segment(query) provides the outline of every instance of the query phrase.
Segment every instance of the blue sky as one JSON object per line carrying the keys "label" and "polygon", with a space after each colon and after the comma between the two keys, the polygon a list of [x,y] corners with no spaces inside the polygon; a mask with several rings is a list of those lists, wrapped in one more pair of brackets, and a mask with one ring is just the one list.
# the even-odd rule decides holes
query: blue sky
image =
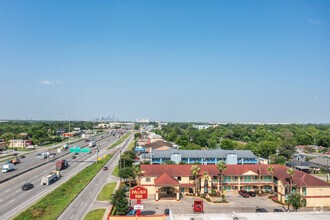
{"label": "blue sky", "polygon": [[113,115],[123,120],[134,120],[138,117],[164,121],[269,122],[330,122],[330,1],[181,1],[50,1],[0,1],[0,64],[1,94],[0,119],[68,119],[69,112],[74,119],[88,120],[100,116]]}

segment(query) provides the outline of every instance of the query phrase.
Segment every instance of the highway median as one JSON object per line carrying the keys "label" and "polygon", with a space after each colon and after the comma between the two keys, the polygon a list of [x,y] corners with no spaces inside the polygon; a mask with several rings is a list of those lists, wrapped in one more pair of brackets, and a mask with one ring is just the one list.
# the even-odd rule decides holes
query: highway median
{"label": "highway median", "polygon": [[48,194],[33,205],[31,206],[14,218],[15,220],[36,219],[57,219],[61,214],[69,205],[79,194],[96,175],[111,158],[113,156],[109,154],[105,158],[101,159],[98,163],[94,163],[77,174]]}
{"label": "highway median", "polygon": [[113,148],[120,144],[128,138],[131,133],[132,132],[128,132],[127,134],[122,137],[116,142],[109,147],[107,148],[109,149]]}

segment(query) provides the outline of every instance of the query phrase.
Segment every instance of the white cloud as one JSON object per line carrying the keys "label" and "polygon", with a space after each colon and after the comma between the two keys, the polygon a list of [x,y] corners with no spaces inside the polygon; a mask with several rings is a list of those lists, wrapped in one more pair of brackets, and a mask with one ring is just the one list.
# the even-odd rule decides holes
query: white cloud
{"label": "white cloud", "polygon": [[316,25],[323,25],[323,23],[321,21],[312,19],[308,19],[307,21],[309,24]]}
{"label": "white cloud", "polygon": [[63,82],[58,80],[54,82],[57,84],[63,84]]}
{"label": "white cloud", "polygon": [[54,83],[48,80],[43,80],[45,81],[41,81],[40,84],[47,85],[53,85]]}

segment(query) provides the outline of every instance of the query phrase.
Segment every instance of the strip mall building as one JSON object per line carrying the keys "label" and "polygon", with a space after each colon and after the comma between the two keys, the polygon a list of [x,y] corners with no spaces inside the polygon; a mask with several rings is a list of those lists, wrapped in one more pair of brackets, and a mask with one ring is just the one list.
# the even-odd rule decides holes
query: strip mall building
{"label": "strip mall building", "polygon": [[[284,202],[288,199],[288,194],[290,186],[290,177],[287,173],[288,168],[281,165],[272,165],[267,164],[263,165],[228,165],[224,173],[223,184],[224,191],[236,191],[241,190],[254,191],[259,189],[259,169],[260,171],[260,185],[262,191],[272,191],[273,187],[279,201]],[[154,197],[156,201],[163,198],[174,197],[179,200],[182,195],[195,193],[195,178],[191,173],[191,167],[194,165],[141,165],[142,176],[141,181],[141,185],[148,188],[149,198]],[[330,207],[330,184],[304,172],[294,170],[293,180],[293,193],[298,192],[302,195],[307,207],[324,206]],[[215,165],[197,165],[201,168],[199,174],[199,187],[198,191],[202,193],[209,193],[213,190],[220,191],[220,174]],[[275,181],[272,181],[272,176],[267,172],[270,166],[274,166],[275,172],[273,175]],[[211,178],[208,180],[202,179],[204,172],[207,172]]]}

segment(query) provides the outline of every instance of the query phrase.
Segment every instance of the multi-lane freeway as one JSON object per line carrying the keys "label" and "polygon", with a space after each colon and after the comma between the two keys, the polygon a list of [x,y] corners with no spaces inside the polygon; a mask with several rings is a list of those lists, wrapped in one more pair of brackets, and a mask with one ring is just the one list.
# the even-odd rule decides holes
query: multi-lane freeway
{"label": "multi-lane freeway", "polygon": [[[23,171],[28,170],[36,166],[46,163],[47,161],[51,161],[56,160],[62,156],[68,154],[68,152],[66,151],[62,151],[61,153],[57,153],[57,149],[53,149],[62,145],[57,145],[46,147],[40,147],[34,152],[28,153],[30,154],[25,155],[25,158],[21,159],[21,163],[14,165],[14,170],[7,173],[4,173],[0,172],[0,183],[9,177],[15,176]],[[37,159],[37,154],[43,153],[48,151],[50,153],[56,153],[55,158],[49,159]],[[69,147],[78,146],[83,147],[88,145],[88,142],[84,142],[83,140],[80,141],[69,145]],[[94,136],[95,141],[98,141],[102,139],[101,136],[105,137],[106,139],[109,135],[102,134],[95,137]],[[6,162],[2,162],[0,164],[1,168],[5,163]]]}
{"label": "multi-lane freeway", "polygon": [[[90,208],[93,202],[96,198],[103,187],[103,185],[109,182],[115,182],[116,178],[111,175],[110,174],[118,163],[120,156],[120,152],[117,152],[106,165],[108,167],[108,171],[103,171],[99,172],[77,197],[67,208],[61,215],[57,220],[80,219],[84,219]],[[129,136],[122,144],[123,145],[121,149],[122,153],[126,150],[133,138],[133,135]]]}
{"label": "multi-lane freeway", "polygon": [[[23,174],[4,183],[0,184],[0,219],[9,219],[35,202],[79,172],[87,166],[96,161],[96,153],[88,154],[78,154],[76,159],[71,159],[73,154],[71,153],[61,158],[68,160],[70,167],[61,171],[61,177],[59,180],[48,186],[41,186],[41,178],[50,172],[55,170],[55,161],[46,164]],[[104,138],[100,140],[101,137],[98,138],[97,145],[99,149],[99,157],[101,157],[109,152],[122,146],[121,144],[110,150],[106,149],[115,141],[119,139],[115,136],[109,135],[103,135]],[[28,191],[23,191],[21,187],[25,183],[32,183],[35,187]],[[79,146],[79,143],[74,144]],[[81,142],[85,145],[87,143]]]}

